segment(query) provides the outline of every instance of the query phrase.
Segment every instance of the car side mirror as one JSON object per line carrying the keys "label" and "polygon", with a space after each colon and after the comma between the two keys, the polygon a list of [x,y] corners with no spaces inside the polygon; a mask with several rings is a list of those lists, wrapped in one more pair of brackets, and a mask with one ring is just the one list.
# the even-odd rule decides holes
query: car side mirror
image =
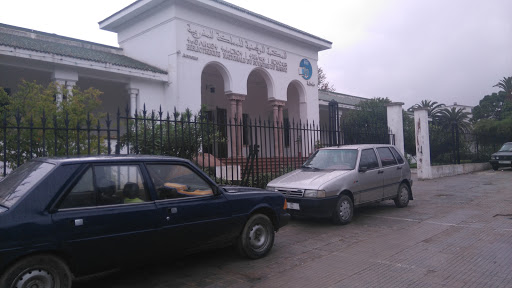
{"label": "car side mirror", "polygon": [[365,173],[368,169],[367,166],[360,166],[359,168],[359,172]]}
{"label": "car side mirror", "polygon": [[213,190],[213,194],[216,196],[218,196],[222,194],[222,188],[221,188],[217,186],[215,186],[215,188]]}

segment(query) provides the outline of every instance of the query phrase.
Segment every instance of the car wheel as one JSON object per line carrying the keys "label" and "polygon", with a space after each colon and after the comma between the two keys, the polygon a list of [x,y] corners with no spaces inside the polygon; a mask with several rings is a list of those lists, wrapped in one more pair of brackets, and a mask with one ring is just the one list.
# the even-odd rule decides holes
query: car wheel
{"label": "car wheel", "polygon": [[393,199],[396,207],[401,208],[408,206],[409,200],[410,190],[409,186],[404,183],[403,183],[399,185],[397,197]]}
{"label": "car wheel", "polygon": [[273,247],[275,235],[275,229],[270,219],[265,214],[255,214],[249,218],[238,240],[237,247],[239,252],[242,256],[246,256],[252,259],[257,259],[265,256]]}
{"label": "car wheel", "polygon": [[353,215],[353,203],[350,197],[346,195],[342,194],[340,196],[336,206],[333,212],[333,214],[332,219],[334,224],[340,225],[344,225],[350,223],[352,219]]}
{"label": "car wheel", "polygon": [[27,287],[50,288],[67,288],[71,287],[72,281],[71,273],[64,261],[54,256],[46,254],[33,256],[20,260],[10,267],[4,274],[0,280],[0,287],[7,287],[11,288],[18,287],[23,288]]}
{"label": "car wheel", "polygon": [[492,165],[492,169],[495,171],[497,171],[499,169],[499,165]]}

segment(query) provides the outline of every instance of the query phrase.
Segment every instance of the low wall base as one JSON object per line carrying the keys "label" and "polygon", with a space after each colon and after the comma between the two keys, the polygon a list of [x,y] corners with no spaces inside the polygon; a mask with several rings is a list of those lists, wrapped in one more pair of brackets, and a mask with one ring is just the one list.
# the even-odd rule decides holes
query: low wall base
{"label": "low wall base", "polygon": [[418,178],[419,180],[439,178],[441,177],[452,176],[480,171],[487,170],[491,169],[491,165],[487,162],[488,163],[474,163],[460,164],[450,165],[430,166],[431,173],[427,173],[432,177],[424,178]]}

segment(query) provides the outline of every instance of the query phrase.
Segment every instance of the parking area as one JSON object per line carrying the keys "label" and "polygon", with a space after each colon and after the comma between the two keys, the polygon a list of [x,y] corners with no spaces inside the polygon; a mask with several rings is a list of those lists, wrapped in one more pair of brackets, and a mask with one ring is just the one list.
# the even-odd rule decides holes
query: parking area
{"label": "parking area", "polygon": [[415,181],[413,188],[414,198],[406,208],[398,209],[391,200],[356,210],[352,223],[345,226],[334,226],[325,220],[295,219],[277,233],[275,245],[268,257],[257,260],[249,260],[240,257],[230,248],[207,252],[132,269],[111,273],[101,278],[77,282],[74,287],[152,287],[156,288],[171,287],[512,287],[512,169],[500,171],[488,171],[424,181]]}

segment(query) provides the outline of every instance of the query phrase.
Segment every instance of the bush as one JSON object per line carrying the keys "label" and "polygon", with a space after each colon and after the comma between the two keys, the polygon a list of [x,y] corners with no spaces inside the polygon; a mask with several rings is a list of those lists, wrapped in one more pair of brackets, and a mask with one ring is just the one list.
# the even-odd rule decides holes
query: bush
{"label": "bush", "polygon": [[[49,156],[61,156],[81,154],[86,154],[90,151],[101,150],[102,146],[101,136],[97,133],[92,135],[83,129],[88,127],[94,130],[94,126],[102,115],[93,113],[102,104],[99,99],[100,91],[92,88],[84,90],[74,87],[72,96],[67,94],[67,90],[55,83],[50,83],[46,88],[34,82],[22,81],[12,95],[8,95],[0,88],[0,153],[7,152],[1,156],[6,158],[9,167],[14,168],[20,165],[29,159],[36,157]],[[65,100],[60,103],[55,103],[55,96],[59,90],[64,92]],[[82,141],[88,138],[92,141]]]}

